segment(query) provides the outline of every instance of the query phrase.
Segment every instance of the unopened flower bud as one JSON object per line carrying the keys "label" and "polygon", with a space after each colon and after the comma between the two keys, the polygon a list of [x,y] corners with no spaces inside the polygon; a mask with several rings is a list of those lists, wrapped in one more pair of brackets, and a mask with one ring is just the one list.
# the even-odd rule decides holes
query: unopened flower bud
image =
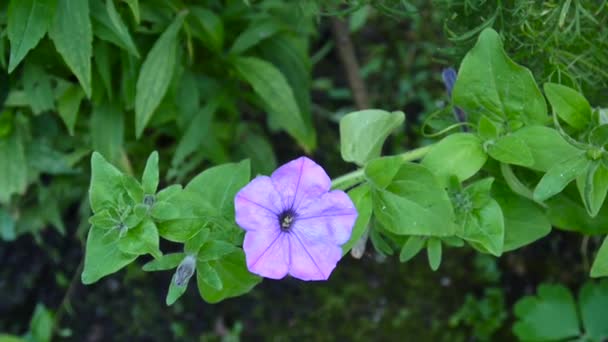
{"label": "unopened flower bud", "polygon": [[178,286],[182,286],[186,285],[194,273],[196,266],[196,261],[193,255],[187,255],[181,262],[177,268],[174,277],[174,283]]}

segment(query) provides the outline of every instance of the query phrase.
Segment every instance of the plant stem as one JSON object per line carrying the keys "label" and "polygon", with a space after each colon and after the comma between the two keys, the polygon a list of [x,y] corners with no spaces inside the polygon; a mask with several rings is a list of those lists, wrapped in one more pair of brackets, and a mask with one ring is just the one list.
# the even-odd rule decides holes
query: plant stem
{"label": "plant stem", "polygon": [[[332,180],[332,189],[339,189],[344,190],[350,188],[363,182],[365,179],[364,169],[361,168],[346,174],[338,177]],[[431,144],[404,153],[397,156],[404,162],[416,160],[421,158],[425,156],[431,148],[433,144]]]}

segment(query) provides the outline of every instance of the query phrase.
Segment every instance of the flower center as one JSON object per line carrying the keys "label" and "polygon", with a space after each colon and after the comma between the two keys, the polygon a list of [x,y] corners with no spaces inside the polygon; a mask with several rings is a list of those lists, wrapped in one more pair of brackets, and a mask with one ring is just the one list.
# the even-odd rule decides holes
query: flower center
{"label": "flower center", "polygon": [[285,211],[284,211],[280,214],[278,218],[281,230],[284,231],[289,231],[291,228],[294,222],[296,217],[296,213],[293,210],[289,209]]}

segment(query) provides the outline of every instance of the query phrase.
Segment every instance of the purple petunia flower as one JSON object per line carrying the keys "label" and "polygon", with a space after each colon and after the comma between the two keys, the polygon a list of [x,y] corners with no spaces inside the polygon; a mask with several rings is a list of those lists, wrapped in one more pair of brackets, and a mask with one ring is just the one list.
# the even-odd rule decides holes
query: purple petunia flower
{"label": "purple petunia flower", "polygon": [[304,280],[327,280],[342,255],[341,245],[347,242],[350,237],[357,215],[356,208],[346,193],[339,190],[330,191],[331,181],[322,167],[306,157],[301,157],[286,164],[275,170],[271,176],[258,176],[237,193],[235,200],[236,223],[246,231],[243,247],[245,252],[248,269],[253,273],[272,279],[280,279],[288,275]]}

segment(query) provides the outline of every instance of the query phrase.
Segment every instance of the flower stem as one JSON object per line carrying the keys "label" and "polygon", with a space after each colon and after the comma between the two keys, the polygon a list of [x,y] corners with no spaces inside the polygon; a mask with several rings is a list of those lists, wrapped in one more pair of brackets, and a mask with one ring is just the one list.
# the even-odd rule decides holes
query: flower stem
{"label": "flower stem", "polygon": [[[350,188],[358,184],[363,182],[365,179],[364,169],[361,168],[356,170],[338,177],[332,180],[332,189],[340,189],[342,190]],[[425,156],[431,148],[433,144],[430,144],[404,153],[397,156],[404,162],[416,160],[421,158]]]}

